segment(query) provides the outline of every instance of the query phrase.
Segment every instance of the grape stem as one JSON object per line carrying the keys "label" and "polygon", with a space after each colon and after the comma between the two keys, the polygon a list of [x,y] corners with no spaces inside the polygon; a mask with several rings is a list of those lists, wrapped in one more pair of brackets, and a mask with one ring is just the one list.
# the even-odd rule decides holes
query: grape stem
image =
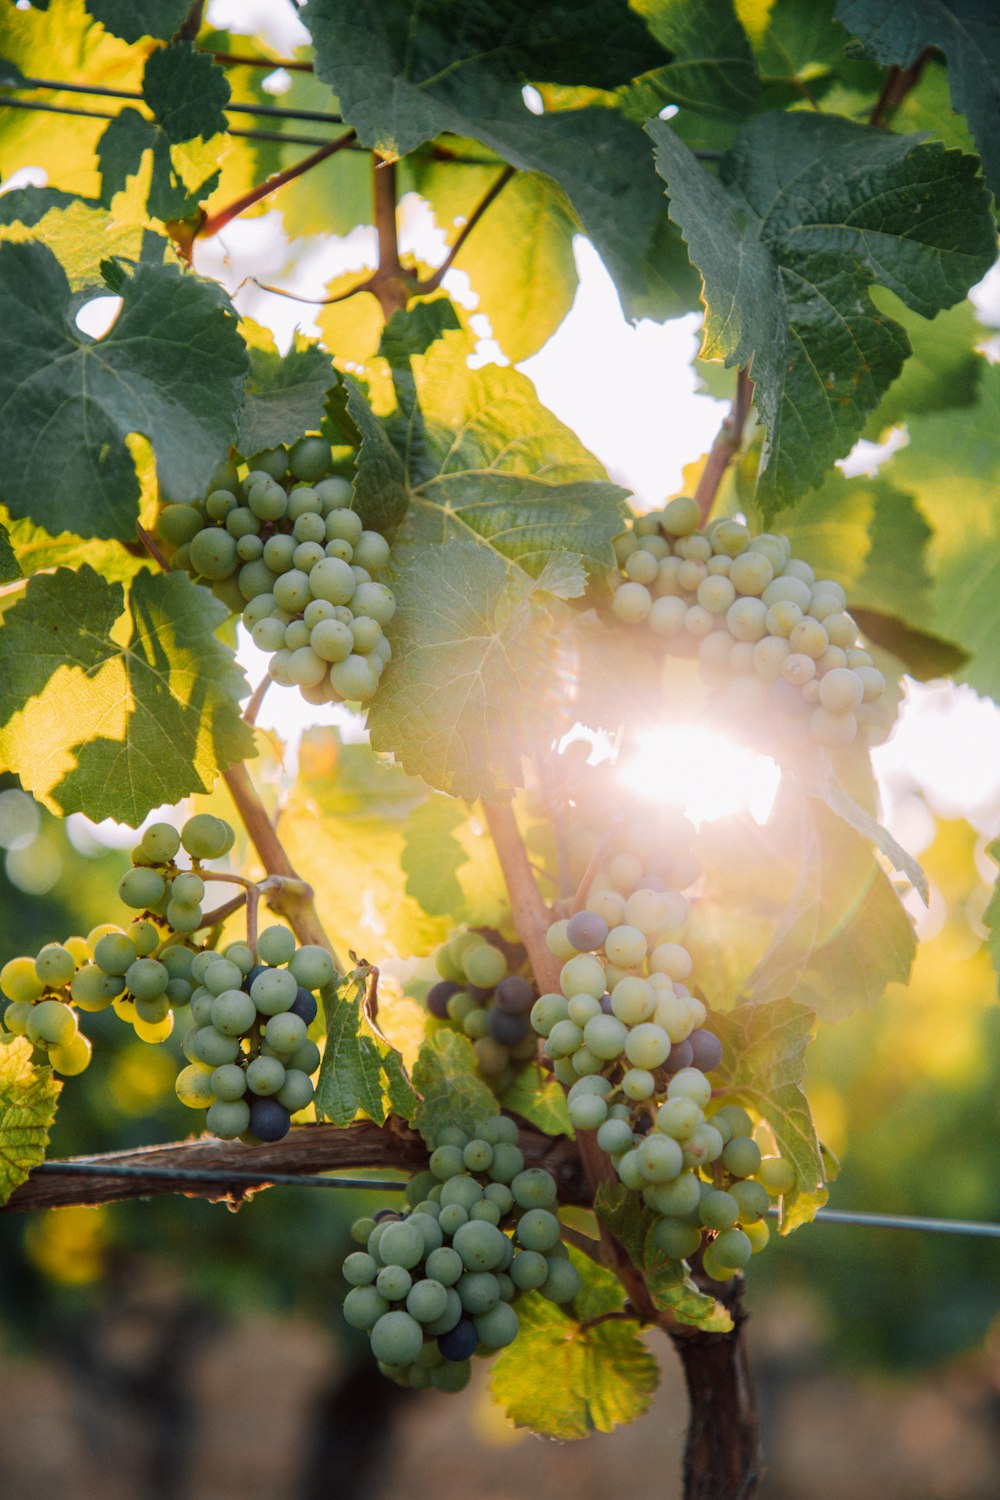
{"label": "grape stem", "polygon": [[168,571],[168,562],[151,535],[137,521],[136,526],[136,532],[138,539],[150,555],[164,571]]}
{"label": "grape stem", "polygon": [[925,66],[934,53],[932,47],[923,50],[909,67],[901,68],[895,65],[889,68],[882,90],[869,118],[869,125],[884,130],[908,92],[916,85]]}
{"label": "grape stem", "polygon": [[249,699],[243,714],[243,720],[251,728],[255,727],[258,715],[265,696],[273,680],[269,674],[265,674]]}
{"label": "grape stem", "polygon": [[754,386],[747,367],[739,369],[731,409],[724,419],[710,451],[693,497],[698,505],[701,525],[706,523],[727,469],[739,452],[746,423],[751,410]]}
{"label": "grape stem", "polygon": [[610,1321],[636,1321],[642,1323],[643,1319],[634,1310],[624,1309],[607,1311],[581,1323],[576,1331],[577,1336],[603,1323]]}
{"label": "grape stem", "polygon": [[354,142],[355,132],[352,128],[291,166],[273,174],[217,212],[202,219],[187,242],[179,247],[189,262],[194,239],[206,239],[214,236],[227,226],[230,222],[252,206]]}
{"label": "grape stem", "polygon": [[613,826],[604,836],[595,850],[586,868],[571,902],[570,914],[574,914],[585,909],[593,882],[615,834],[616,830]]}

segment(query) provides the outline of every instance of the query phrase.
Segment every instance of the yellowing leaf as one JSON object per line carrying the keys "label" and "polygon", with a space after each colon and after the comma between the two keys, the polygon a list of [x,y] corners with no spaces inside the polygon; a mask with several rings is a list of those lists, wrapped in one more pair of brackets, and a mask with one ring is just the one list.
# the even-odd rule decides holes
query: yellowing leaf
{"label": "yellowing leaf", "polygon": [[44,1158],[61,1088],[49,1067],[37,1067],[32,1061],[33,1046],[26,1038],[3,1035],[0,1039],[0,1205],[5,1204],[14,1190]]}

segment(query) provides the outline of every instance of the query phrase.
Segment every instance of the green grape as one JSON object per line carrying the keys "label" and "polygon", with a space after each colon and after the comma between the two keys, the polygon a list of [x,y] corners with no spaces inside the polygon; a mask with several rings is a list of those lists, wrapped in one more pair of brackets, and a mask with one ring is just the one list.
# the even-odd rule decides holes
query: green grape
{"label": "green grape", "polygon": [[767,1212],[770,1205],[770,1198],[766,1188],[758,1181],[743,1180],[733,1183],[728,1190],[736,1200],[739,1206],[739,1220],[741,1224],[760,1220]]}
{"label": "green grape", "polygon": [[463,1171],[451,1177],[442,1186],[440,1200],[443,1208],[457,1203],[468,1212],[474,1204],[482,1199],[482,1188],[472,1176]]}
{"label": "green grape", "polygon": [[307,574],[301,570],[293,568],[277,577],[272,590],[276,603],[280,608],[292,614],[296,614],[303,609],[312,597],[310,592],[311,580],[317,569],[313,568],[313,574]]}
{"label": "green grape", "polygon": [[225,518],[225,529],[236,541],[236,554],[242,563],[257,560],[262,556],[264,544],[259,535],[261,522],[248,507],[239,506],[229,511]]}
{"label": "green grape", "polygon": [[214,996],[221,996],[225,991],[241,989],[244,973],[239,965],[224,957],[214,957],[204,968],[202,983]]}
{"label": "green grape", "polygon": [[204,505],[205,511],[210,519],[224,522],[231,511],[238,506],[237,496],[228,490],[212,490],[206,498]]}
{"label": "green grape", "polygon": [[522,1170],[511,1182],[510,1189],[515,1202],[522,1208],[552,1208],[556,1204],[557,1192],[555,1180],[549,1172],[540,1168]]}
{"label": "green grape", "polygon": [[63,986],[71,981],[76,971],[76,963],[71,953],[62,945],[53,943],[42,948],[35,960],[35,970],[39,980],[47,987],[56,988]]}
{"label": "green grape", "polygon": [[424,1238],[419,1229],[405,1220],[387,1222],[379,1240],[379,1254],[384,1264],[399,1265],[410,1271],[424,1258],[425,1248]]}
{"label": "green grape", "polygon": [[267,1017],[275,1016],[289,1010],[295,1001],[298,988],[294,975],[286,969],[269,969],[255,977],[250,989],[250,994],[258,1010]]}
{"label": "green grape", "polygon": [[692,1099],[703,1111],[712,1097],[712,1085],[700,1070],[693,1068],[685,1068],[676,1073],[670,1080],[667,1090],[668,1099],[683,1098]]}
{"label": "green grape", "polygon": [[118,888],[118,893],[123,903],[135,909],[147,909],[156,905],[163,897],[166,889],[163,876],[154,869],[139,866],[129,869],[121,878]]}
{"label": "green grape", "polygon": [[509,1185],[518,1174],[524,1170],[524,1155],[514,1143],[502,1140],[495,1145],[493,1162],[489,1173],[494,1182]]}
{"label": "green grape", "polygon": [[308,1076],[316,1072],[320,1064],[321,1058],[319,1049],[313,1040],[306,1040],[286,1061],[286,1068],[290,1071],[300,1071]]}
{"label": "green grape", "polygon": [[516,1233],[518,1243],[526,1249],[544,1252],[553,1248],[560,1238],[560,1229],[559,1222],[555,1215],[543,1208],[533,1208],[524,1213],[518,1223]]}
{"label": "green grape", "polygon": [[604,967],[599,959],[589,954],[576,954],[563,965],[560,974],[560,986],[564,995],[569,999],[578,994],[588,994],[599,1001],[605,993],[605,974]]}
{"label": "green grape", "polygon": [[400,1301],[406,1297],[412,1285],[412,1278],[408,1270],[398,1265],[392,1264],[387,1264],[378,1271],[376,1282],[376,1288],[381,1296],[385,1297],[389,1302]]}
{"label": "green grape", "polygon": [[[504,1145],[516,1147],[518,1139],[518,1128],[514,1120],[502,1114],[498,1114],[478,1122],[477,1130],[478,1136],[494,1146]],[[497,1192],[501,1198],[506,1190],[497,1187],[489,1187],[485,1190],[488,1196],[493,1192]],[[494,1151],[494,1162],[497,1155]]]}
{"label": "green grape", "polygon": [[8,1004],[3,1017],[4,1024],[8,1032],[15,1035],[25,1035],[27,1031],[27,1023],[33,1008],[30,1002],[15,1001]]}
{"label": "green grape", "polygon": [[795,1168],[787,1159],[777,1156],[763,1159],[755,1175],[757,1179],[772,1196],[781,1196],[793,1191],[797,1180]]}
{"label": "green grape", "polygon": [[675,1259],[686,1259],[695,1254],[700,1247],[702,1239],[702,1231],[698,1228],[678,1220],[665,1217],[657,1221],[653,1230],[654,1243],[666,1254]]}
{"label": "green grape", "polygon": [[188,545],[191,570],[210,580],[218,581],[231,577],[238,565],[235,540],[225,528],[213,526],[198,532]]}
{"label": "green grape", "polygon": [[315,945],[306,945],[294,952],[288,962],[288,968],[299,985],[311,991],[318,990],[331,983],[335,977],[336,973],[331,956],[325,949]]}
{"label": "green grape", "polygon": [[647,1020],[653,1013],[656,1007],[656,999],[654,991],[648,982],[642,978],[629,976],[618,981],[611,992],[611,1005],[614,1016],[628,1026],[634,1026]]}
{"label": "green grape", "polygon": [[605,942],[604,947],[609,962],[622,968],[630,968],[641,963],[646,956],[647,946],[645,934],[636,927],[624,924],[611,929]]}
{"label": "green grape", "polygon": [[519,1325],[517,1314],[508,1303],[501,1301],[496,1307],[485,1313],[474,1316],[473,1320],[481,1345],[488,1349],[497,1349],[511,1344],[517,1336]]}
{"label": "green grape", "polygon": [[496,1275],[489,1272],[472,1271],[463,1276],[455,1288],[463,1309],[473,1315],[479,1315],[489,1311],[500,1302],[500,1284]]}
{"label": "green grape", "polygon": [[260,650],[266,653],[271,654],[281,649],[284,643],[286,627],[278,620],[271,617],[258,619],[251,629],[251,636],[255,646]]}
{"label": "green grape", "polygon": [[284,1084],[287,1070],[278,1059],[261,1055],[254,1059],[248,1066],[246,1071],[247,1083],[250,1091],[259,1097],[267,1097],[278,1094]]}
{"label": "green grape", "polygon": [[344,1278],[353,1286],[366,1286],[374,1282],[378,1271],[377,1263],[371,1256],[361,1250],[347,1256],[342,1267]]}
{"label": "green grape", "polygon": [[[379,1294],[374,1286],[354,1287],[345,1297],[342,1309],[345,1320],[350,1326],[362,1330],[370,1330],[383,1317],[389,1314],[390,1304]],[[406,1316],[404,1313],[396,1316]]]}
{"label": "green grape", "polygon": [[350,604],[355,615],[369,617],[375,620],[383,627],[390,623],[396,611],[396,600],[392,590],[382,583],[373,581],[360,581],[357,586]]}
{"label": "green grape", "polygon": [[86,964],[74,976],[70,989],[71,997],[74,1003],[79,1009],[90,1012],[103,1011],[124,990],[124,979],[120,976],[109,976],[96,964]]}
{"label": "green grape", "polygon": [[348,605],[355,595],[357,585],[351,566],[346,562],[334,557],[328,557],[314,567],[308,578],[308,586],[312,598],[325,601],[334,605]]}
{"label": "green grape", "polygon": [[181,831],[181,842],[186,851],[196,860],[212,860],[221,857],[232,845],[233,832],[226,822],[210,814],[196,814],[186,821]]}
{"label": "green grape", "polygon": [[673,1098],[669,1098],[660,1106],[657,1116],[657,1127],[660,1131],[678,1141],[686,1141],[704,1122],[704,1116],[700,1107],[689,1097],[678,1096]]}
{"label": "green grape", "polygon": [[292,1114],[307,1107],[314,1100],[315,1088],[308,1074],[299,1070],[286,1066],[285,1081],[277,1095],[278,1101]]}
{"label": "green grape", "polygon": [[315,487],[318,496],[326,513],[350,506],[353,494],[352,486],[348,480],[338,477],[321,480]]}
{"label": "green grape", "polygon": [[283,1057],[294,1053],[306,1038],[306,1024],[299,1016],[285,1011],[268,1020],[264,1028],[264,1034],[268,1043],[278,1055]]}
{"label": "green grape", "polygon": [[156,925],[148,919],[136,918],[129,925],[127,935],[141,958],[146,958],[153,954],[162,941],[162,934]]}
{"label": "green grape", "polygon": [[469,950],[464,959],[464,968],[468,982],[482,989],[493,989],[507,975],[508,967],[506,959],[501,951],[484,942]]}
{"label": "green grape", "polygon": [[50,1045],[48,1051],[48,1061],[57,1073],[68,1077],[77,1076],[87,1069],[92,1055],[92,1044],[85,1035],[79,1033],[63,1045]]}
{"label": "green grape", "polygon": [[634,1146],[635,1138],[632,1130],[627,1121],[618,1119],[608,1119],[600,1127],[597,1134],[597,1141],[602,1151],[611,1156],[623,1154]]}
{"label": "green grape", "polygon": [[175,1084],[175,1090],[181,1103],[190,1108],[206,1109],[216,1100],[212,1089],[211,1080],[214,1070],[198,1063],[192,1063],[178,1074]]}
{"label": "green grape", "polygon": [[385,567],[389,560],[390,554],[390,545],[380,533],[363,529],[354,546],[354,561],[372,573],[376,573]]}
{"label": "green grape", "polygon": [[761,1152],[755,1141],[746,1136],[738,1136],[729,1141],[724,1147],[721,1160],[724,1167],[735,1177],[743,1179],[752,1177],[761,1167]]}
{"label": "green grape", "polygon": [[646,1181],[656,1184],[663,1183],[673,1180],[680,1174],[684,1163],[681,1148],[677,1142],[668,1136],[656,1132],[647,1136],[637,1148],[641,1170]]}
{"label": "green grape", "polygon": [[201,926],[202,920],[201,908],[196,905],[189,905],[171,900],[168,904],[166,910],[167,922],[174,931],[184,933],[194,932]]}
{"label": "green grape", "polygon": [[671,1182],[644,1188],[644,1195],[649,1206],[657,1212],[671,1217],[684,1218],[694,1214],[698,1209],[701,1199],[701,1181],[693,1171],[685,1170]]}
{"label": "green grape", "polygon": [[689,1165],[701,1165],[715,1161],[721,1156],[724,1144],[721,1135],[709,1123],[698,1127],[683,1144],[685,1160]]}
{"label": "green grape", "polygon": [[596,1095],[583,1095],[569,1102],[568,1109],[571,1121],[577,1131],[597,1130],[607,1119],[608,1107],[604,1099]]}
{"label": "green grape", "polygon": [[296,441],[289,450],[288,459],[288,468],[294,477],[311,485],[329,473],[331,466],[331,451],[329,443],[324,438],[316,436],[304,436]]}
{"label": "green grape", "polygon": [[721,1265],[735,1270],[743,1267],[750,1259],[752,1252],[752,1244],[746,1233],[739,1228],[726,1228],[716,1238],[713,1245],[713,1255]]}
{"label": "green grape", "polygon": [[285,478],[288,471],[288,455],[286,449],[280,445],[262,450],[249,460],[251,471],[262,472],[277,481]]}
{"label": "green grape", "polygon": [[738,1201],[729,1193],[718,1189],[708,1189],[702,1196],[698,1211],[700,1222],[707,1228],[721,1230],[730,1228],[737,1222],[739,1211]]}
{"label": "green grape", "polygon": [[461,1257],[465,1266],[471,1271],[492,1271],[502,1264],[507,1251],[507,1239],[500,1230],[486,1220],[471,1220],[458,1228],[453,1237],[453,1247]]}
{"label": "green grape", "polygon": [[631,1029],[625,1041],[625,1055],[636,1068],[650,1071],[660,1066],[666,1059],[669,1054],[671,1046],[670,1038],[661,1027],[651,1022],[644,1022]]}
{"label": "green grape", "polygon": [[637,1101],[641,1101],[651,1098],[656,1089],[656,1081],[652,1073],[645,1069],[633,1068],[627,1071],[623,1077],[621,1086],[623,1092],[627,1098]]}
{"label": "green grape", "polygon": [[224,1034],[211,1025],[198,1027],[190,1041],[189,1049],[194,1060],[203,1063],[213,1069],[222,1065],[234,1063],[240,1054],[239,1039]]}
{"label": "green grape", "polygon": [[241,1037],[251,1029],[257,1017],[257,1008],[252,998],[241,989],[232,988],[221,991],[212,1001],[210,1013],[212,1027],[224,1036],[231,1038]]}
{"label": "green grape", "polygon": [[0,987],[10,1000],[18,1002],[29,1003],[39,998],[45,992],[45,983],[38,975],[34,959],[26,957],[20,957],[9,960],[0,971]]}
{"label": "green grape", "polygon": [[549,1037],[553,1028],[558,1021],[568,1019],[568,1002],[562,994],[549,993],[541,996],[533,1004],[529,1018],[534,1031],[544,1037]]}
{"label": "green grape", "polygon": [[491,1143],[475,1137],[463,1149],[463,1162],[466,1169],[471,1172],[483,1172],[488,1170],[493,1161],[493,1149]]}
{"label": "green grape", "polygon": [[119,932],[107,932],[99,938],[94,948],[94,960],[106,974],[124,977],[128,969],[136,960],[138,955],[133,945],[125,935]]}
{"label": "green grape", "polygon": [[244,1069],[233,1062],[217,1066],[212,1073],[210,1081],[213,1093],[220,1101],[233,1102],[243,1098],[247,1090],[247,1081]]}
{"label": "green grape", "polygon": [[247,1132],[250,1125],[250,1108],[245,1099],[226,1101],[217,1099],[209,1106],[206,1117],[206,1127],[209,1132],[224,1140],[236,1139]]}
{"label": "green grape", "polygon": [[469,1215],[466,1209],[457,1203],[452,1203],[442,1209],[439,1218],[439,1223],[445,1235],[453,1235],[460,1226],[469,1221]]}
{"label": "green grape", "polygon": [[328,540],[342,540],[348,542],[353,549],[360,539],[363,531],[363,524],[359,515],[349,509],[338,507],[328,510],[326,532]]}
{"label": "green grape", "polygon": [[539,1289],[542,1296],[555,1303],[562,1304],[573,1300],[581,1289],[581,1279],[579,1273],[570,1260],[551,1255],[547,1259],[548,1276]]}
{"label": "green grape", "polygon": [[369,659],[352,652],[344,659],[333,664],[330,669],[330,683],[344,701],[364,701],[374,695],[378,685],[378,673],[373,667]]}
{"label": "green grape", "polygon": [[449,1305],[448,1290],[446,1286],[433,1279],[424,1279],[416,1283],[406,1296],[406,1310],[419,1324],[436,1323],[445,1313]]}
{"label": "green grape", "polygon": [[169,504],[159,512],[156,522],[157,533],[169,546],[178,547],[191,541],[195,535],[199,533],[203,525],[203,518],[199,510],[187,504]]}
{"label": "green grape", "polygon": [[282,925],[277,924],[264,929],[258,937],[257,950],[259,963],[276,966],[288,963],[296,951],[296,940],[290,930]]}
{"label": "green grape", "polygon": [[138,959],[130,965],[125,975],[126,987],[137,1000],[150,1000],[163,995],[170,975],[164,965],[153,959],[145,957]]}

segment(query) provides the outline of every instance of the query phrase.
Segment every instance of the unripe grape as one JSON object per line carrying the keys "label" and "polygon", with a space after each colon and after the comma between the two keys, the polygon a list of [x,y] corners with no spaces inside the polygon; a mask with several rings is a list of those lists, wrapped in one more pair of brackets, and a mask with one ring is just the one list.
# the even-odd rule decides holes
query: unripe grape
{"label": "unripe grape", "polygon": [[761,540],[757,538],[750,542],[750,548],[734,559],[729,575],[730,581],[738,594],[746,596],[761,596],[771,582],[774,575],[774,568],[771,562],[755,544]]}
{"label": "unripe grape", "polygon": [[700,510],[693,498],[681,496],[671,500],[659,514],[659,524],[668,535],[676,537],[685,537],[691,535],[697,529],[700,519]]}
{"label": "unripe grape", "polygon": [[613,613],[626,624],[639,624],[649,616],[653,606],[653,599],[648,588],[643,584],[636,582],[626,582],[617,589],[613,597],[612,604]]}
{"label": "unripe grape", "polygon": [[78,1033],[63,1045],[50,1045],[48,1052],[48,1061],[55,1071],[63,1076],[70,1077],[77,1076],[85,1071],[90,1062],[92,1054],[92,1044],[84,1034]]}
{"label": "unripe grape", "polygon": [[211,1084],[212,1075],[214,1070],[198,1063],[193,1063],[179,1073],[175,1083],[175,1090],[181,1103],[190,1108],[206,1109],[214,1102],[215,1097]]}
{"label": "unripe grape", "polygon": [[[646,937],[637,927],[624,924],[611,929],[605,942],[605,952],[610,962],[623,968],[630,968],[640,963],[646,955],[647,948]],[[603,994],[603,975],[601,992]]]}
{"label": "unripe grape", "polygon": [[77,966],[72,954],[60,944],[52,943],[42,948],[35,959],[35,970],[39,980],[45,985],[57,989],[67,984],[73,979]]}

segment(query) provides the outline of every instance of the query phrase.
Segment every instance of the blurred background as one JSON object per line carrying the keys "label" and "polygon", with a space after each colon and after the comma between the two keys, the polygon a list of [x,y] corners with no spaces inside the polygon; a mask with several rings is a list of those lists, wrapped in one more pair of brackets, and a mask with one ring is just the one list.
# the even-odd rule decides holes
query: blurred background
{"label": "blurred background", "polygon": [[[412,1495],[588,1500],[623,1493],[678,1497],[687,1405],[679,1367],[667,1339],[653,1337],[664,1378],[649,1415],[615,1434],[559,1446],[514,1431],[489,1403],[487,1365],[461,1397],[402,1391],[377,1374],[365,1338],[339,1317],[351,1219],[378,1206],[378,1196],[273,1188],[238,1210],[182,1198],[0,1217],[0,1495],[3,1500],[248,1500],[394,1500]],[[933,888],[930,911],[917,913],[922,941],[911,985],[822,1033],[808,1052],[808,1088],[822,1137],[843,1162],[831,1207],[1000,1222],[1000,1013],[982,916],[997,872],[986,847],[1000,832],[1000,712],[966,688],[911,684],[898,730],[877,756],[886,823],[924,865]],[[767,1500],[996,1500],[1000,1492],[1000,1241],[817,1224],[773,1243],[749,1268],[750,1341],[760,1400]],[[725,406],[702,392],[694,368],[698,318],[627,326],[601,262],[581,240],[577,303],[558,333],[524,367],[547,402],[649,509],[680,488],[684,468],[710,445]],[[61,824],[0,776],[0,962],[109,919],[132,835],[74,817]],[[192,1128],[173,1091],[180,1046],[146,1046],[108,1012],[86,1018],[96,1048],[91,1069],[65,1086],[50,1154],[102,1152],[179,1138]],[[240,290],[236,304],[272,329],[283,348],[296,327],[316,333],[309,308],[243,285],[250,274],[318,297],[333,277],[371,262],[372,233],[291,241],[278,208],[235,224],[198,252],[199,268]],[[216,0],[207,10],[214,26],[266,38],[280,55],[303,39],[291,5],[281,0]],[[260,724],[282,736],[284,761],[268,765],[272,787],[293,798],[299,737],[308,720],[333,721],[289,690],[271,691]],[[403,246],[439,262],[443,251],[416,200],[403,202]],[[1000,324],[1000,279],[994,273],[972,297],[984,325]],[[244,636],[240,653],[253,684],[263,665]],[[860,443],[854,471],[878,465],[879,449]],[[3,182],[39,181],[29,170]],[[484,327],[482,358],[495,355]],[[462,296],[461,272],[445,284]],[[92,332],[108,315],[95,305]]]}

